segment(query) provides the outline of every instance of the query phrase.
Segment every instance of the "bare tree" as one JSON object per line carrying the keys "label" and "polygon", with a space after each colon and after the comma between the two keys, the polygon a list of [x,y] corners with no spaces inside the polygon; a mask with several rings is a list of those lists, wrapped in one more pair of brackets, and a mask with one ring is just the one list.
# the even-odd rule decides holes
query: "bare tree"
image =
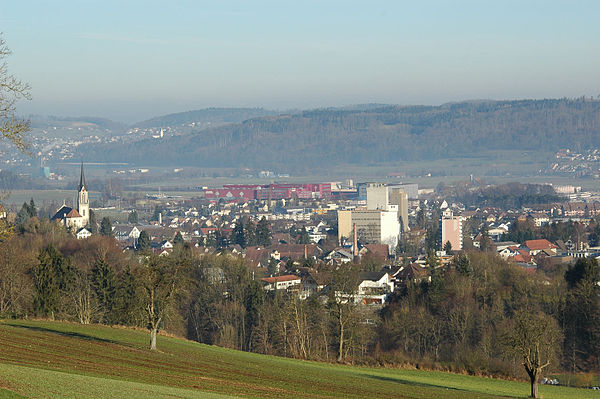
{"label": "bare tree", "polygon": [[76,316],[81,324],[90,324],[95,316],[98,312],[98,307],[94,297],[89,275],[86,271],[76,268],[74,274],[73,279],[68,289],[68,295],[70,299]]}
{"label": "bare tree", "polygon": [[348,340],[349,332],[357,318],[358,308],[357,297],[356,297],[359,280],[358,264],[350,264],[332,271],[329,285],[329,295],[327,307],[334,322],[338,340],[338,353],[337,360],[341,362],[344,358],[346,353],[345,345]]}
{"label": "bare tree", "polygon": [[527,311],[522,311],[517,313],[511,324],[507,328],[506,332],[503,337],[504,345],[508,354],[522,359],[522,363],[529,377],[531,385],[531,398],[538,398],[538,383],[544,368],[548,367],[556,357],[561,343],[561,332],[556,322],[552,317],[542,313],[538,313]]}
{"label": "bare tree", "polygon": [[164,257],[152,255],[148,257],[138,270],[138,282],[141,288],[143,299],[144,310],[146,315],[147,327],[150,332],[150,350],[156,350],[156,340],[158,332],[164,321],[173,303],[176,291],[180,286],[184,267],[186,264],[186,260],[182,258],[177,259],[174,254],[168,257]]}
{"label": "bare tree", "polygon": [[30,90],[29,85],[19,80],[8,72],[7,64],[5,60],[11,53],[11,52],[0,35],[0,135],[8,140],[18,148],[24,150],[29,146],[22,135],[30,130],[30,125],[29,121],[20,119],[15,116],[16,109],[15,104],[21,99],[31,99]]}

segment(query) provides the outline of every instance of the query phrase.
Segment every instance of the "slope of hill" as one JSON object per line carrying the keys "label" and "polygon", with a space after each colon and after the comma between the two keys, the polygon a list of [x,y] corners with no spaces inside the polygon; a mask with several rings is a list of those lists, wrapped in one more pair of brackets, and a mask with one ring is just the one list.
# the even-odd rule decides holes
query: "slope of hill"
{"label": "slope of hill", "polygon": [[185,165],[205,167],[238,167],[275,168],[279,170],[318,169],[335,165],[362,165],[465,157],[491,150],[514,150],[553,151],[566,147],[574,150],[600,146],[600,101],[587,99],[559,99],[555,100],[488,101],[455,103],[438,106],[388,106],[314,110],[293,114],[268,116],[246,120],[242,122],[206,129],[160,141],[145,140],[121,147],[106,145],[81,145],[79,157],[92,161],[131,162],[157,165]]}
{"label": "slope of hill", "polygon": [[123,123],[113,121],[107,118],[95,117],[62,117],[50,116],[34,115],[29,117],[32,129],[38,128],[42,129],[46,128],[72,129],[83,128],[87,129],[106,130],[113,132],[125,131],[127,129],[127,125]]}
{"label": "slope of hill", "polygon": [[[55,398],[63,397],[96,398],[172,397],[185,398],[234,396],[257,397],[332,398],[337,397],[456,398],[507,397],[523,397],[528,391],[528,384],[446,373],[344,366],[288,359],[229,350],[175,338],[160,336],[158,341],[159,351],[151,352],[146,349],[148,337],[146,332],[128,329],[55,322],[5,320],[0,323],[0,397]],[[541,386],[541,394],[546,398],[595,398],[593,391],[559,387]]]}
{"label": "slope of hill", "polygon": [[170,114],[157,117],[144,121],[136,123],[131,127],[145,128],[173,126],[193,123],[219,125],[231,123],[238,123],[248,119],[270,115],[276,115],[275,111],[266,110],[261,108],[206,108],[208,109],[197,110]]}

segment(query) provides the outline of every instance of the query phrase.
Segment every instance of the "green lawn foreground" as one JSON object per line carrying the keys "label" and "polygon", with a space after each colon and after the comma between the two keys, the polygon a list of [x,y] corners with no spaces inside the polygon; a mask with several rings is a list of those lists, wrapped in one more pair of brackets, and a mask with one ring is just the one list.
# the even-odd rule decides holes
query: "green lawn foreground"
{"label": "green lawn foreground", "polygon": [[[398,398],[437,398],[527,397],[529,390],[528,384],[447,373],[413,370],[354,367],[273,357],[225,349],[176,338],[159,336],[157,353],[147,350],[148,334],[144,331],[95,325],[87,326],[71,323],[40,321],[0,320],[0,398],[133,398],[140,397],[189,398],[234,396],[238,397],[357,398],[393,397]],[[545,398],[598,398],[597,392],[589,390],[549,386],[541,386],[540,393]]]}

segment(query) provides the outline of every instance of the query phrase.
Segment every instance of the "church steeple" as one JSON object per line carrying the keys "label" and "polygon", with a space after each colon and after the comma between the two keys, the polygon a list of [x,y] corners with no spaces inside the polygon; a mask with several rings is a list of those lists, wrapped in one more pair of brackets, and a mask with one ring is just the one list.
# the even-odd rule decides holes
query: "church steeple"
{"label": "church steeple", "polygon": [[83,161],[81,164],[80,181],[78,189],[78,191],[81,191],[82,188],[85,187],[85,179],[83,165]]}
{"label": "church steeple", "polygon": [[77,204],[77,209],[80,215],[83,217],[84,221],[83,226],[87,225],[89,221],[89,200],[88,193],[85,181],[83,166],[83,161],[81,167],[80,181],[78,189]]}

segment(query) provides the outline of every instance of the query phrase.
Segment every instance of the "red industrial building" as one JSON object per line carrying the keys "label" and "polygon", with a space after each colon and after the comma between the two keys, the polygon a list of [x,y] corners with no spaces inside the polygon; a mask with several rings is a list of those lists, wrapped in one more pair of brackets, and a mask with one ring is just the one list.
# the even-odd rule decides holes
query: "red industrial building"
{"label": "red industrial building", "polygon": [[308,183],[305,184],[269,184],[265,185],[255,184],[249,184],[245,185],[239,184],[229,184],[217,189],[206,189],[204,193],[206,199],[215,199],[248,200],[275,200],[296,198],[301,199],[331,198],[331,183],[318,183],[314,184]]}

